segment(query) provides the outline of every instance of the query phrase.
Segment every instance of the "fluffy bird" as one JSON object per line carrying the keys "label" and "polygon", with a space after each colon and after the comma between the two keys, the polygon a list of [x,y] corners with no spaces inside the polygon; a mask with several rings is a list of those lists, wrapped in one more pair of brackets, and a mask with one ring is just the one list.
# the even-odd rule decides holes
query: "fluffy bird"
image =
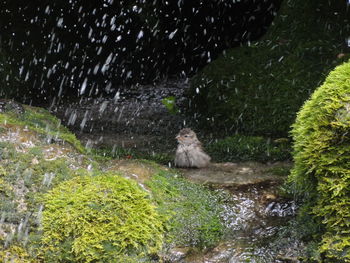
{"label": "fluffy bird", "polygon": [[190,168],[203,168],[209,165],[211,159],[204,151],[202,147],[201,143],[198,139],[195,132],[188,128],[183,128],[176,137],[178,144],[175,157],[175,166],[179,167]]}

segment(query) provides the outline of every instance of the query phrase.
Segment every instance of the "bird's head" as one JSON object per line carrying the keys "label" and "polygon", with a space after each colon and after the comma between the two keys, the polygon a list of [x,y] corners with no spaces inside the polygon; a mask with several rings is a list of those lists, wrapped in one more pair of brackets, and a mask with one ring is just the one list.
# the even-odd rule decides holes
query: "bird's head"
{"label": "bird's head", "polygon": [[189,145],[193,143],[198,142],[198,139],[195,132],[188,128],[183,128],[185,129],[180,130],[179,134],[175,137],[180,144]]}

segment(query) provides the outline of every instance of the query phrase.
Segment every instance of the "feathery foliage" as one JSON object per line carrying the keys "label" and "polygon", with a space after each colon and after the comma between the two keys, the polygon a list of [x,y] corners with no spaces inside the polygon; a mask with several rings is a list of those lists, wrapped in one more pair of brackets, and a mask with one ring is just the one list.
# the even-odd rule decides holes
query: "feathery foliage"
{"label": "feathery foliage", "polygon": [[330,73],[323,85],[319,87],[301,109],[293,126],[292,134],[295,142],[294,147],[294,156],[295,164],[289,179],[295,184],[297,192],[302,196],[306,206],[311,207],[313,215],[319,219],[324,230],[321,236],[321,242],[318,249],[325,262],[350,262],[350,133],[350,61],[340,66]]}
{"label": "feathery foliage", "polygon": [[95,177],[86,176],[78,177],[63,183],[46,194],[44,199],[45,207],[42,224],[43,232],[42,244],[45,258],[50,262],[94,262],[99,261],[110,262],[127,255],[146,255],[158,252],[162,247],[163,226],[155,209],[146,193],[138,187],[136,183],[113,174],[94,176]]}

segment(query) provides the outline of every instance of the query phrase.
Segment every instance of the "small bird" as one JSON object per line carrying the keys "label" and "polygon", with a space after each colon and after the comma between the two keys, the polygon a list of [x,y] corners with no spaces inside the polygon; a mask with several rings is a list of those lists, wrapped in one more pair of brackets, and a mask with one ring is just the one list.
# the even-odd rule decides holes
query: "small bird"
{"label": "small bird", "polygon": [[179,144],[176,151],[175,160],[175,166],[179,167],[190,168],[203,168],[209,165],[211,159],[204,151],[202,147],[201,143],[198,139],[195,132],[188,128],[183,128],[176,137]]}

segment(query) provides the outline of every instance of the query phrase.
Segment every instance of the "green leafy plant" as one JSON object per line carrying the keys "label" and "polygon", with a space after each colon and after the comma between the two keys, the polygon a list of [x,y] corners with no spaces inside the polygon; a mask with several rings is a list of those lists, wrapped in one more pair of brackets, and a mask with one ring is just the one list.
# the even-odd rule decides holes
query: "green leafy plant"
{"label": "green leafy plant", "polygon": [[163,104],[166,108],[171,114],[176,114],[180,112],[176,105],[176,100],[175,96],[169,96],[167,97],[162,99],[162,102]]}
{"label": "green leafy plant", "polygon": [[321,240],[318,251],[325,262],[350,262],[350,145],[350,138],[349,134],[350,124],[350,61],[340,66],[330,73],[323,85],[319,87],[301,109],[293,126],[292,134],[294,139],[294,158],[295,164],[291,173],[290,179],[306,206],[310,207],[309,212],[320,222],[320,226],[323,230],[319,234]]}
{"label": "green leafy plant", "polygon": [[43,198],[45,209],[43,213],[42,226],[43,233],[42,240],[42,248],[44,252],[44,256],[48,261],[63,262],[110,262],[128,255],[143,256],[158,252],[161,248],[163,235],[163,225],[153,205],[145,192],[138,187],[136,183],[114,174],[106,174],[98,176],[82,176],[63,183],[52,190]]}

